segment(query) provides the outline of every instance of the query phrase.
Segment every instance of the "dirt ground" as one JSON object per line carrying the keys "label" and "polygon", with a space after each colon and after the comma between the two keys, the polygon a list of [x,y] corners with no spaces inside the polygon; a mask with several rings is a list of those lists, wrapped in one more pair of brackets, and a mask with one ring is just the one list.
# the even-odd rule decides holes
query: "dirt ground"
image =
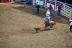
{"label": "dirt ground", "polygon": [[[38,15],[36,14],[36,10],[35,6],[30,5],[26,5],[25,3],[23,4],[19,3],[21,4],[17,3],[0,3],[0,48],[72,48],[72,33],[70,32],[69,31],[69,23],[68,19],[62,16],[57,16],[55,12],[54,15],[55,16],[51,16],[51,20],[55,21],[56,23],[56,24],[53,28],[52,30],[44,30],[44,21],[45,13],[47,9],[43,8],[40,8],[40,14]],[[37,27],[35,26],[39,26],[41,27],[41,31],[40,29],[39,33],[35,33],[34,27]]]}

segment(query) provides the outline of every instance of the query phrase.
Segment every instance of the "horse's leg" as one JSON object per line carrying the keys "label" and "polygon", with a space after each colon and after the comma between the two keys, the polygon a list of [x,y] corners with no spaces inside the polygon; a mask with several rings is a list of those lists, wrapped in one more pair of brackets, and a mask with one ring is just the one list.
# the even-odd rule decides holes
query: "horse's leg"
{"label": "horse's leg", "polygon": [[38,33],[38,30],[36,30],[36,33]]}
{"label": "horse's leg", "polygon": [[43,30],[47,30],[46,29],[48,26],[49,25],[45,24],[45,29]]}
{"label": "horse's leg", "polygon": [[50,22],[50,28],[54,27],[53,26],[52,22],[51,24]]}
{"label": "horse's leg", "polygon": [[53,26],[50,26],[51,29]]}
{"label": "horse's leg", "polygon": [[46,24],[45,26],[45,30],[47,28]]}

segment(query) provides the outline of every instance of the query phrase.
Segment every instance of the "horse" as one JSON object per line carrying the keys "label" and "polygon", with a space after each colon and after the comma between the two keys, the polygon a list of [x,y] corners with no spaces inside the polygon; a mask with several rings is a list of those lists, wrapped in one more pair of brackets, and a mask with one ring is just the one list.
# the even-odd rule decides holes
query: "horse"
{"label": "horse", "polygon": [[[48,20],[45,20],[44,25],[45,23],[45,28],[46,28],[51,25],[48,23]],[[54,21],[50,21],[52,26],[49,28],[53,28],[53,26],[57,23]]]}
{"label": "horse", "polygon": [[[41,30],[41,27],[40,26],[38,26],[34,27],[34,28],[36,32],[37,33],[39,32],[37,31]],[[45,25],[45,30],[49,25],[50,27],[50,25],[46,19],[44,23]],[[56,23],[57,22],[51,21],[51,26],[52,24],[51,29]]]}

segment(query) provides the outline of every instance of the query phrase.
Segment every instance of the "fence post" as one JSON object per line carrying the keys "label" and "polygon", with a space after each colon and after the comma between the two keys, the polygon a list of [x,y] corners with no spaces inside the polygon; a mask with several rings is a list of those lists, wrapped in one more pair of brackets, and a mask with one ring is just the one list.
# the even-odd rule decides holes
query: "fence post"
{"label": "fence post", "polygon": [[35,5],[36,0],[33,0],[33,5]]}
{"label": "fence post", "polygon": [[63,4],[64,8],[64,12],[65,10],[65,3]]}
{"label": "fence post", "polygon": [[46,8],[47,7],[46,0],[44,0],[44,7]]}
{"label": "fence post", "polygon": [[56,10],[56,4],[57,0],[55,0],[55,12]]}

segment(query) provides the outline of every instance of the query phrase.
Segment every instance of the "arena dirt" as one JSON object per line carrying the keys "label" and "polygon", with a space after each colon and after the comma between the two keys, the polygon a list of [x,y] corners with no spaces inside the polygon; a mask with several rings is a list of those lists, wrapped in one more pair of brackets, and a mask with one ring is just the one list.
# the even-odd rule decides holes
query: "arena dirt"
{"label": "arena dirt", "polygon": [[[55,21],[56,23],[56,24],[53,28],[52,30],[44,30],[44,20],[45,14],[47,9],[43,8],[40,8],[40,12],[39,16],[37,13],[36,15],[36,10],[35,6],[29,5],[24,4],[26,3],[22,4],[24,3],[20,4],[22,3],[0,3],[0,48],[72,48],[72,33],[70,32],[69,31],[69,23],[68,19],[62,16],[57,16],[55,12],[54,11],[54,16],[51,16],[51,20]],[[36,33],[34,29],[34,27],[37,27],[35,26],[39,26],[41,27],[41,31],[40,29],[39,33]]]}

